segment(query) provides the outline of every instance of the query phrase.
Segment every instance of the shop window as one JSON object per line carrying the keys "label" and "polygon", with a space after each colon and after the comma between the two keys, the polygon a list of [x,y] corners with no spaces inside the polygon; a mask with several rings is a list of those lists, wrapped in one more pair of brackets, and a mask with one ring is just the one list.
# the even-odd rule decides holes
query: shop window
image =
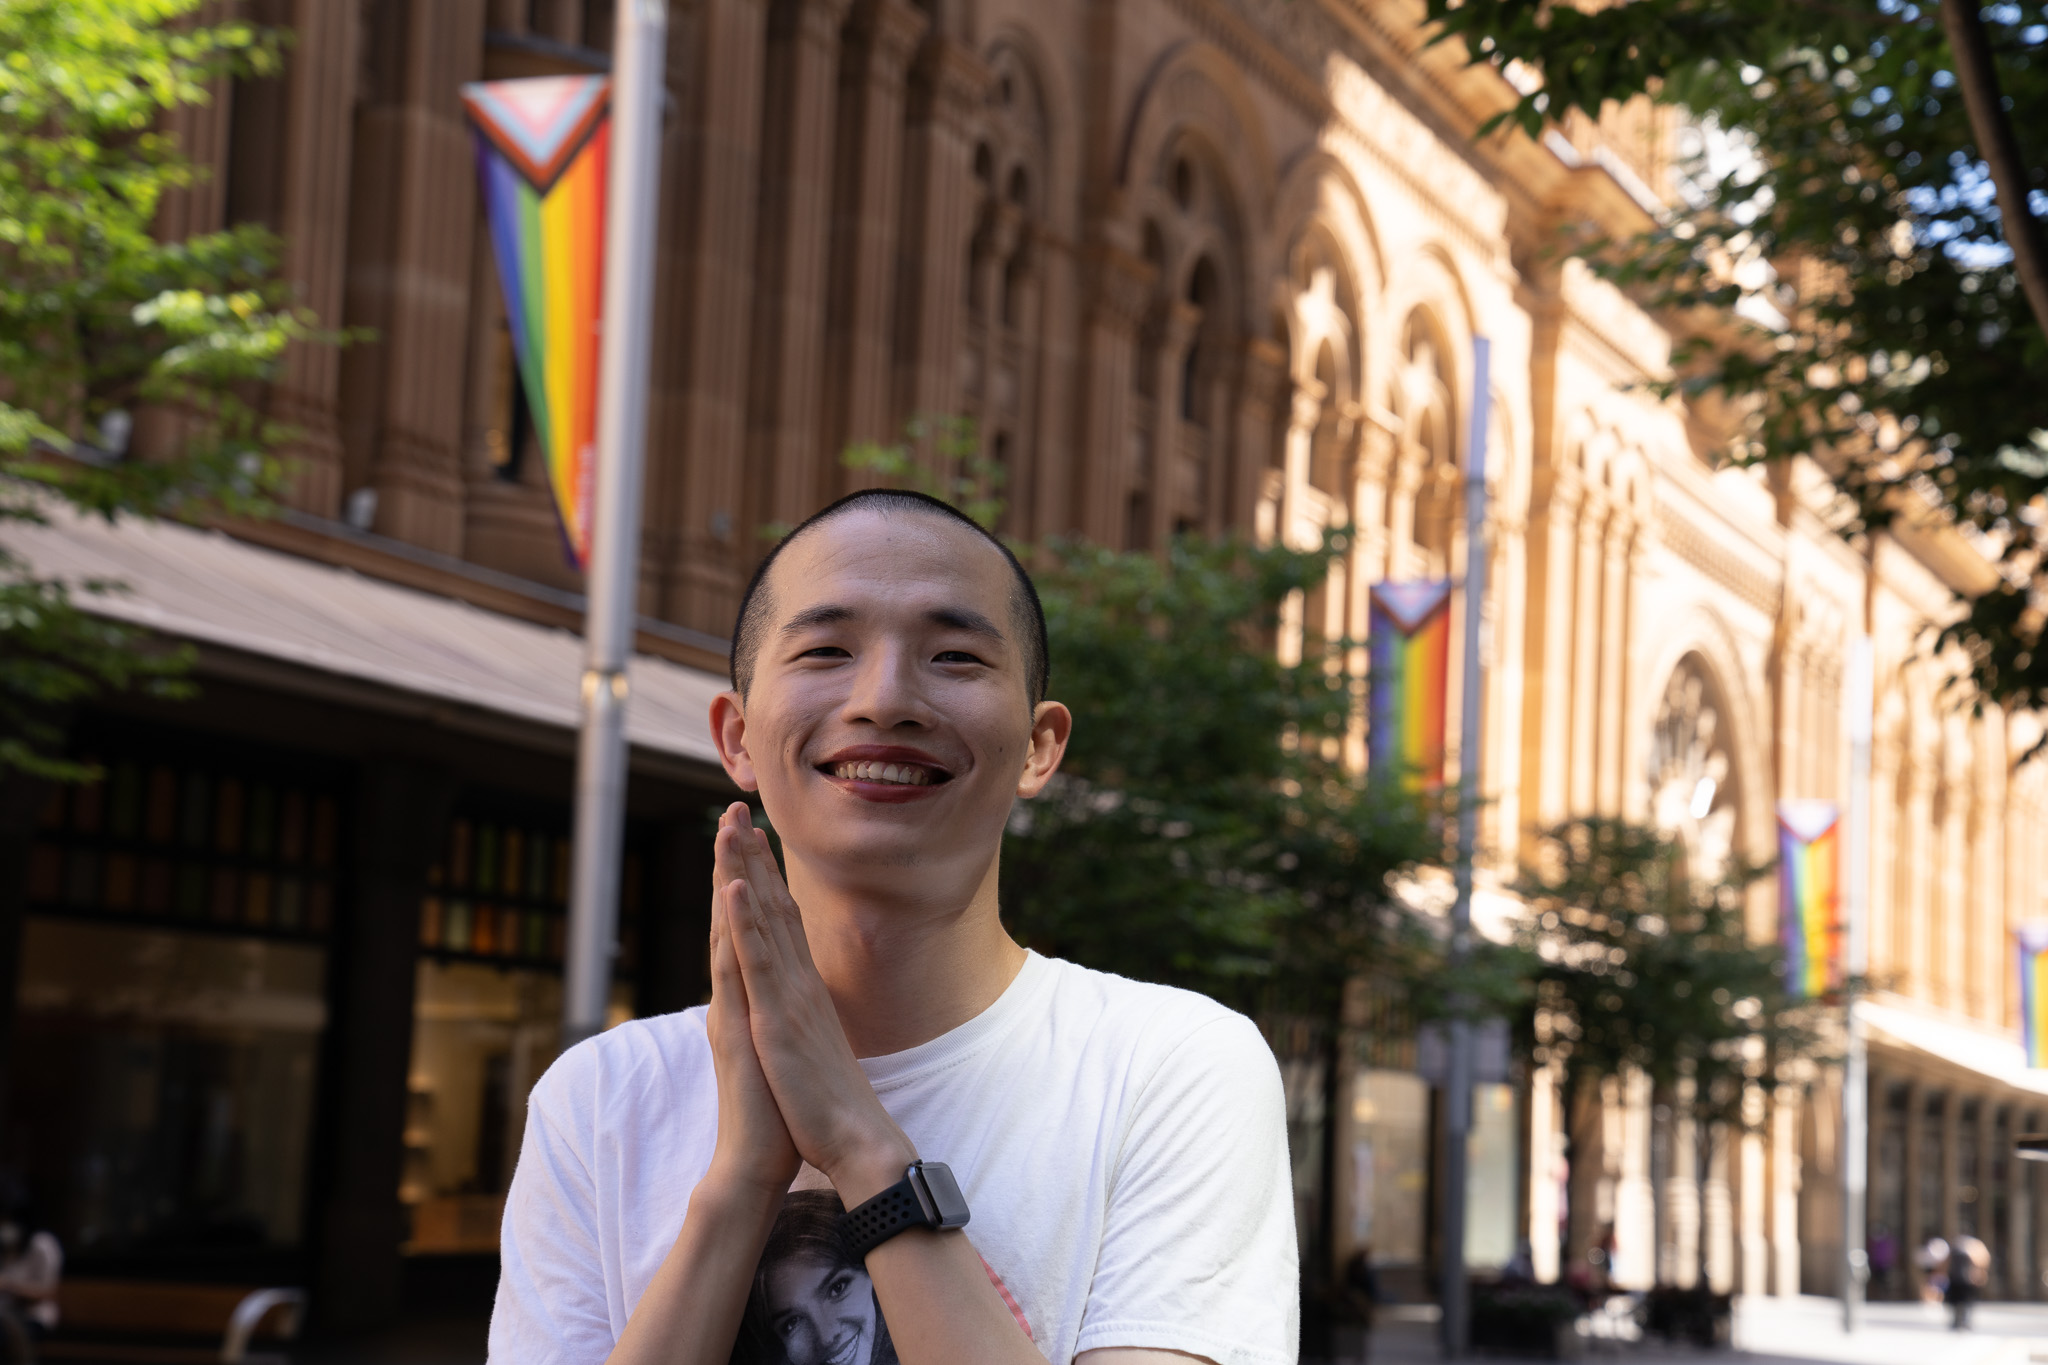
{"label": "shop window", "polygon": [[[559,967],[564,954],[571,856],[566,823],[461,815],[451,821],[442,857],[430,870],[420,916],[421,949],[442,960],[483,960]],[[622,866],[618,969],[630,975],[635,965],[643,860],[637,849],[628,849]]]}
{"label": "shop window", "polygon": [[100,737],[124,755],[100,761],[102,781],[55,787],[39,819],[29,856],[6,1152],[26,1173],[74,1267],[88,1273],[266,1274],[297,1255],[304,1238],[305,1186],[325,1015],[326,935],[336,910],[345,818],[339,777],[307,763],[224,758],[218,744],[195,750],[162,737]]}
{"label": "shop window", "polygon": [[24,927],[9,1140],[75,1269],[108,1272],[244,1273],[296,1251],[303,1238],[304,1189],[324,1006],[325,950],[317,945],[244,935],[204,934],[33,916]]}
{"label": "shop window", "polygon": [[102,782],[53,788],[31,848],[28,872],[29,907],[33,912],[164,923],[256,934],[307,937],[323,935],[332,919],[341,821],[338,795],[305,783],[191,763],[116,761]]}
{"label": "shop window", "polygon": [[[451,820],[440,859],[431,870],[420,910],[421,954],[416,971],[414,1030],[400,1195],[411,1222],[405,1252],[415,1255],[496,1254],[504,1200],[523,1136],[527,1095],[558,1052],[562,1005],[561,967],[566,929],[571,850],[566,819],[545,813],[465,811]],[[608,1023],[630,1018],[642,893],[643,853],[631,837],[622,872],[617,970]]]}
{"label": "shop window", "polygon": [[1375,1268],[1421,1268],[1425,1255],[1424,1232],[1427,1227],[1430,1156],[1430,1090],[1426,1081],[1409,1072],[1361,1068],[1355,1075],[1352,1094],[1350,1234],[1353,1245],[1367,1252]]}

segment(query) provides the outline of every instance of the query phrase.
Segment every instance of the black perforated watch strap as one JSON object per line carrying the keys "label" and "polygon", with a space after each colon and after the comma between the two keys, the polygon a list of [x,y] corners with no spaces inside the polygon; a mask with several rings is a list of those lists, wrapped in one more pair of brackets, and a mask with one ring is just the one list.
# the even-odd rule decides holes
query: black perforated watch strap
{"label": "black perforated watch strap", "polygon": [[862,1262],[869,1251],[905,1230],[932,1225],[921,1204],[912,1182],[912,1176],[907,1172],[905,1177],[895,1185],[842,1215],[839,1224],[842,1239],[855,1263]]}

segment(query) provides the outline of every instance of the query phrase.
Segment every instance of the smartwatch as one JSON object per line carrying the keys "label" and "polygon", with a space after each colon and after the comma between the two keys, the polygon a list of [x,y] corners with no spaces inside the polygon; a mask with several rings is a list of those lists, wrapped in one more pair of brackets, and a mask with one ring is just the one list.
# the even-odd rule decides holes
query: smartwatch
{"label": "smartwatch", "polygon": [[839,1233],[854,1261],[859,1264],[877,1246],[912,1227],[939,1230],[963,1228],[969,1221],[969,1209],[954,1177],[945,1164],[919,1160],[908,1165],[903,1180],[842,1215],[838,1221]]}

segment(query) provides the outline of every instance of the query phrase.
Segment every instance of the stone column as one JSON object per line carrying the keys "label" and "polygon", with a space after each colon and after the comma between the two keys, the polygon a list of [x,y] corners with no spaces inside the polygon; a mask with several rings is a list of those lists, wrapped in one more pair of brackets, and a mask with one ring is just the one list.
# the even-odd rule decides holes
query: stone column
{"label": "stone column", "polygon": [[553,41],[576,46],[583,44],[583,0],[536,0],[532,5],[534,32]]}
{"label": "stone column", "polygon": [[1410,579],[1416,571],[1415,521],[1417,496],[1425,476],[1428,453],[1403,433],[1397,433],[1387,519],[1386,580],[1393,581]]}
{"label": "stone column", "polygon": [[1937,1217],[1930,1219],[1932,1229],[1944,1238],[1953,1241],[1960,1231],[1958,1215],[1960,1200],[1960,1118],[1964,1097],[1952,1088],[1945,1097],[1941,1133],[1941,1192],[1942,1206]]}
{"label": "stone column", "polygon": [[1561,1250],[1557,1233],[1563,1211],[1560,1205],[1558,1176],[1562,1165],[1559,1081],[1559,1067],[1553,1062],[1531,1072],[1529,1088],[1529,1137],[1526,1181],[1532,1268],[1537,1282],[1556,1283],[1561,1273]]}
{"label": "stone column", "polygon": [[1799,1111],[1802,1098],[1795,1085],[1781,1085],[1770,1098],[1769,1229],[1771,1260],[1770,1292],[1780,1296],[1796,1296],[1800,1291],[1801,1262],[1798,1218],[1801,1177],[1798,1138]]}
{"label": "stone column", "polygon": [[1522,725],[1524,809],[1537,828],[1547,828],[1565,819],[1569,812],[1570,732],[1572,708],[1571,650],[1575,570],[1573,539],[1581,498],[1581,479],[1574,466],[1541,467],[1535,472],[1528,540],[1530,548],[1527,593],[1528,615],[1523,673]]}
{"label": "stone column", "polygon": [[1326,394],[1320,381],[1311,378],[1297,384],[1293,392],[1283,451],[1283,481],[1278,540],[1301,549],[1305,545],[1302,530],[1301,493],[1308,486],[1314,434],[1320,422]]}
{"label": "stone column", "polygon": [[[1307,547],[1300,501],[1308,480],[1314,432],[1320,419],[1325,393],[1321,382],[1312,378],[1297,383],[1291,395],[1290,419],[1284,442],[1281,492],[1275,542],[1299,549]],[[1282,664],[1291,666],[1301,661],[1306,627],[1307,595],[1300,590],[1291,593],[1281,609],[1277,649]]]}
{"label": "stone column", "polygon": [[1200,309],[1176,299],[1168,304],[1161,320],[1161,332],[1155,354],[1154,384],[1155,408],[1151,432],[1150,491],[1151,526],[1148,540],[1154,550],[1163,550],[1169,542],[1179,504],[1176,485],[1180,464],[1182,384],[1187,353],[1202,319]]}
{"label": "stone column", "polygon": [[1943,789],[1936,861],[1933,920],[1941,937],[1936,956],[1938,964],[1938,1002],[1947,1009],[1966,1009],[1965,986],[1970,949],[1969,932],[1973,915],[1968,900],[1969,843],[1967,836],[1967,808],[1974,785],[1971,775],[1957,759],[1968,750],[1959,745],[1944,744]]}
{"label": "stone column", "polygon": [[1670,1282],[1687,1289],[1705,1280],[1706,1270],[1701,1253],[1703,1208],[1699,1161],[1700,1121],[1693,1112],[1694,1081],[1684,1077],[1674,1089],[1670,1129],[1671,1165],[1663,1196],[1669,1249]]}
{"label": "stone column", "polygon": [[[191,184],[169,190],[161,198],[153,227],[157,238],[171,243],[219,231],[226,225],[226,200],[235,91],[233,80],[222,77],[209,84],[207,102],[182,104],[162,114],[161,130],[175,140],[178,150],[201,174]],[[213,20],[227,17],[214,13]]]}
{"label": "stone column", "polygon": [[1147,263],[1107,243],[1099,243],[1089,251],[1087,296],[1092,306],[1084,339],[1082,423],[1076,463],[1086,471],[1073,515],[1083,534],[1098,545],[1116,547],[1122,542],[1124,499],[1130,465],[1132,435],[1131,402],[1137,328],[1152,291],[1156,271]]}
{"label": "stone column", "polygon": [[1577,530],[1576,599],[1573,612],[1573,649],[1571,677],[1571,715],[1568,744],[1562,753],[1569,770],[1569,810],[1573,816],[1592,814],[1596,810],[1597,728],[1598,723],[1601,584],[1604,532],[1609,510],[1609,495],[1595,484],[1585,488]]}
{"label": "stone column", "polygon": [[827,294],[827,250],[831,224],[834,130],[839,79],[839,37],[849,0],[801,0],[771,12],[785,19],[788,31],[769,35],[769,95],[764,101],[759,280],[754,311],[750,480],[754,484],[745,521],[799,522],[824,503],[826,489],[836,486],[825,451],[820,403]]}
{"label": "stone column", "polygon": [[1899,990],[1925,1001],[1933,1001],[1935,983],[1932,968],[1933,932],[1930,893],[1932,886],[1931,853],[1935,845],[1932,827],[1933,756],[1926,747],[1912,742],[1909,734],[1903,778],[1902,815],[1895,881],[1899,893],[1894,906],[1902,921],[1894,935],[1903,952],[1894,966]]}
{"label": "stone column", "polygon": [[707,950],[712,869],[711,842],[705,835],[701,818],[671,821],[654,847],[647,907],[640,929],[640,969],[636,986],[635,1013],[642,1018],[689,1008],[707,999],[710,988]]}
{"label": "stone column", "polygon": [[896,354],[898,401],[907,414],[952,415],[961,411],[962,342],[965,319],[965,255],[972,229],[973,149],[970,124],[992,73],[981,59],[950,35],[934,34],[927,38],[914,67],[905,153],[904,214],[898,261],[900,343]]}
{"label": "stone column", "polygon": [[[342,323],[348,248],[349,194],[358,62],[358,6],[296,0],[291,21],[296,40],[288,55],[287,144],[292,152],[281,161],[279,232],[283,239],[283,274],[324,327]],[[293,463],[285,502],[302,511],[329,518],[339,516],[343,477],[343,456],[338,417],[340,355],[333,346],[295,343],[288,349],[272,397],[272,413],[296,432],[284,454]]]}
{"label": "stone column", "polygon": [[458,86],[481,75],[483,20],[482,0],[408,6],[403,26],[378,36],[379,83],[356,108],[346,309],[348,322],[375,328],[377,338],[351,348],[342,361],[344,428],[353,475],[377,490],[376,528],[382,533],[441,553],[460,554],[462,530],[460,459],[462,404],[448,399],[462,390],[474,226],[476,177],[473,142],[460,106]]}
{"label": "stone column", "polygon": [[1616,1256],[1609,1272],[1618,1286],[1637,1290],[1650,1288],[1655,1279],[1656,1264],[1654,1191],[1649,1170],[1651,1135],[1651,1085],[1648,1075],[1631,1068],[1619,1086],[1621,1138],[1615,1160],[1615,1194]]}
{"label": "stone column", "polygon": [[2005,872],[2005,827],[2009,766],[2003,714],[1993,708],[1974,722],[1976,779],[1972,792],[1973,807],[1971,861],[1972,953],[1970,1012],[1980,1021],[1994,1028],[2006,1027],[2007,982],[2014,974],[2010,959],[2013,929],[2020,917],[2008,914]]}
{"label": "stone column", "polygon": [[1287,380],[1287,358],[1283,349],[1269,339],[1255,338],[1245,342],[1241,350],[1235,406],[1235,433],[1230,457],[1229,496],[1222,514],[1224,528],[1244,534],[1256,533],[1258,510],[1268,473],[1275,465],[1275,452],[1271,450],[1276,408]]}
{"label": "stone column", "polygon": [[[208,102],[184,104],[163,112],[158,122],[161,132],[174,140],[181,155],[199,171],[192,184],[168,190],[160,200],[152,227],[156,239],[175,243],[219,231],[227,225],[227,202],[236,83],[222,76],[208,84]],[[190,418],[172,405],[141,404],[134,413],[128,454],[142,460],[169,460],[180,455],[189,434]],[[215,21],[227,17],[209,5],[200,16]]]}
{"label": "stone column", "polygon": [[328,1058],[324,1070],[322,1156],[312,1167],[324,1177],[314,1200],[317,1211],[312,1301],[323,1331],[354,1332],[388,1325],[399,1313],[403,1211],[399,1197],[414,1007],[419,905],[429,867],[438,852],[456,785],[450,773],[401,759],[380,756],[365,763],[356,804],[354,895],[334,934]]}
{"label": "stone column", "polygon": [[907,0],[859,0],[847,23],[836,129],[833,264],[828,316],[830,361],[825,373],[826,449],[833,456],[849,442],[892,439],[900,419],[890,399],[893,345],[891,323],[895,286],[901,191],[904,87],[907,64],[930,21]]}
{"label": "stone column", "polygon": [[1035,348],[1035,381],[1029,446],[1034,490],[1027,518],[1011,523],[1030,538],[1074,532],[1079,525],[1073,506],[1075,488],[1081,480],[1073,437],[1077,400],[1076,349],[1079,328],[1078,263],[1072,242],[1049,231],[1039,230],[1031,247],[1037,267],[1036,329],[1025,335],[1025,344]]}
{"label": "stone column", "polygon": [[1766,1158],[1762,1129],[1766,1116],[1766,1102],[1759,1086],[1747,1084],[1743,1100],[1745,1124],[1734,1140],[1738,1154],[1738,1233],[1740,1252],[1738,1280],[1742,1294],[1762,1294],[1770,1291],[1770,1247],[1767,1223],[1768,1213]]}
{"label": "stone column", "polygon": [[8,1128],[18,1131],[20,1126],[13,1122],[9,1101],[21,968],[23,932],[27,913],[30,852],[39,816],[51,796],[51,784],[13,770],[0,775],[0,1119],[8,1120]]}
{"label": "stone column", "polygon": [[1738,1252],[1734,1165],[1736,1160],[1735,1143],[1726,1125],[1711,1125],[1707,1137],[1709,1146],[1708,1171],[1701,1216],[1706,1225],[1707,1264],[1702,1268],[1702,1275],[1716,1293],[1734,1293],[1738,1286]]}
{"label": "stone column", "polygon": [[1870,782],[1870,865],[1868,869],[1868,916],[1866,938],[1870,953],[1869,970],[1874,980],[1895,981],[1899,965],[1895,937],[1897,926],[1896,872],[1900,857],[1897,841],[1898,748],[1883,731],[1873,740]]}
{"label": "stone column", "polygon": [[[2048,1162],[2030,1161],[2025,1164],[2028,1186],[2028,1212],[2030,1256],[2028,1288],[2024,1297],[2037,1301],[2048,1299]],[[2035,1109],[2028,1114],[2027,1130],[2030,1134],[2048,1132],[2048,1113]]]}
{"label": "stone column", "polygon": [[1599,707],[1595,807],[1603,816],[1620,816],[1624,781],[1624,722],[1627,717],[1627,656],[1633,634],[1628,614],[1630,549],[1635,533],[1634,519],[1626,507],[1617,502],[1606,521],[1602,562],[1602,595],[1599,636]]}
{"label": "stone column", "polygon": [[684,242],[679,258],[679,439],[675,445],[681,495],[669,516],[677,541],[663,588],[661,614],[669,620],[722,636],[730,630],[745,571],[761,547],[742,520],[748,362],[754,301],[766,0],[707,0],[696,13],[695,100],[684,119],[689,168],[671,203],[678,211],[664,225]]}
{"label": "stone column", "polygon": [[[1044,429],[1041,393],[1045,380],[1045,294],[1042,277],[1046,252],[1041,235],[1019,210],[1011,209],[1016,227],[1008,232],[1008,263],[1023,258],[1013,276],[1006,267],[999,287],[1008,291],[1010,311],[1006,322],[999,299],[993,320],[992,373],[985,378],[993,402],[1006,387],[1010,390],[1009,443],[1006,465],[1006,526],[1016,534],[1036,523],[1040,468],[1047,462],[1064,462],[1067,451],[1046,449],[1040,435]],[[992,459],[995,453],[990,432],[982,432],[983,448]]]}
{"label": "stone column", "polygon": [[1927,1101],[1922,1084],[1916,1080],[1907,1082],[1903,1185],[1904,1224],[1899,1230],[1901,1264],[1908,1287],[1915,1295],[1922,1291],[1925,1279],[1918,1266],[1915,1254],[1931,1234],[1930,1217],[1933,1212],[1924,1207],[1920,1174],[1924,1153],[1924,1113]]}
{"label": "stone column", "polygon": [[1388,482],[1394,462],[1397,440],[1389,414],[1368,409],[1359,424],[1357,474],[1354,484],[1352,521],[1355,529],[1355,555],[1362,584],[1368,585],[1385,579],[1387,564],[1387,519],[1389,491]]}

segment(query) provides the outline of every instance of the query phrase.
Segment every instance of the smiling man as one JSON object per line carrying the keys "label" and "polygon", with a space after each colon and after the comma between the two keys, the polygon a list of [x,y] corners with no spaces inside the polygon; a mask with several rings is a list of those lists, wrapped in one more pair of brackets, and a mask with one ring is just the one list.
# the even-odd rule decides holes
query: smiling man
{"label": "smiling man", "polygon": [[494,1365],[721,1365],[740,1358],[803,1365],[1187,1365],[1293,1365],[1297,1342],[1297,1269],[1283,1099],[1275,1060],[1250,1022],[1197,995],[1111,976],[1025,951],[1004,932],[998,908],[999,847],[1014,801],[1038,795],[1059,766],[1073,717],[1049,698],[1044,618],[1026,572],[1000,543],[946,504],[905,492],[865,491],[824,509],[781,542],[749,586],[734,633],[732,688],[713,703],[711,725],[731,779],[759,797],[781,838],[787,878],[740,803],[720,821],[712,886],[711,1005],[616,1028],[564,1054],[534,1090],[502,1234],[503,1272],[490,1334]]}

